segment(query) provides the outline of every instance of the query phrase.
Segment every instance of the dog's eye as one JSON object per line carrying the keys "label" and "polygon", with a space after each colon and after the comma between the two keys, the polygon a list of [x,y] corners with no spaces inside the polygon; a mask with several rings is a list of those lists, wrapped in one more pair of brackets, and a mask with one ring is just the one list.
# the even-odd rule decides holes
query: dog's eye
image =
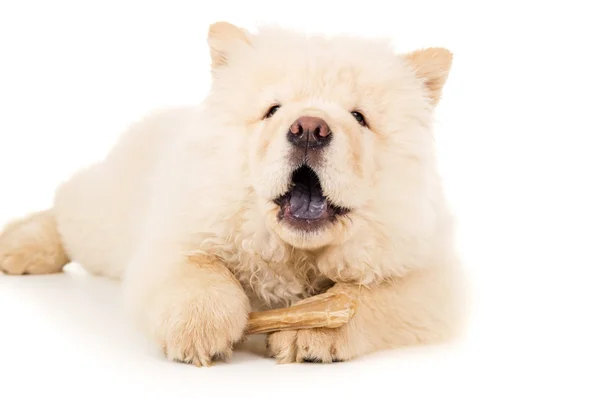
{"label": "dog's eye", "polygon": [[275,105],[271,107],[265,115],[264,118],[267,119],[273,116],[277,111],[280,107],[280,105]]}
{"label": "dog's eye", "polygon": [[351,112],[352,115],[357,121],[361,126],[365,126],[365,128],[367,124],[363,114],[357,111],[355,111]]}

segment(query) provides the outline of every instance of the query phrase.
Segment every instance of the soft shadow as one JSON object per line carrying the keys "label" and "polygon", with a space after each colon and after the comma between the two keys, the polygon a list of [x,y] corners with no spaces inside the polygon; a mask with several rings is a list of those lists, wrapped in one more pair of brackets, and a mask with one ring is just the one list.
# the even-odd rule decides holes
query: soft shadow
{"label": "soft shadow", "polygon": [[[62,273],[47,275],[32,275],[16,276],[0,275],[0,288],[5,292],[10,291],[10,295],[33,306],[51,322],[77,339],[73,344],[92,344],[98,349],[105,349],[113,352],[130,353],[130,356],[152,360],[166,361],[161,351],[138,331],[127,316],[123,306],[120,285],[118,281],[89,274],[76,264],[69,264]],[[264,336],[251,336],[245,341],[237,346],[231,363],[239,363],[266,357]]]}

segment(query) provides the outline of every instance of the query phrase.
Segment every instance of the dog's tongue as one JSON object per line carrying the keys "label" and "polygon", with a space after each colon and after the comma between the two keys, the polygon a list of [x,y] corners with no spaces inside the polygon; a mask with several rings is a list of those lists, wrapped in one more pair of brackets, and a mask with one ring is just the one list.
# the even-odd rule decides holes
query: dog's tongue
{"label": "dog's tongue", "polygon": [[293,217],[301,219],[306,219],[310,220],[319,219],[323,217],[327,210],[327,200],[323,195],[322,190],[318,187],[318,183],[316,184],[302,182],[295,185],[291,192],[290,203],[290,212]]}

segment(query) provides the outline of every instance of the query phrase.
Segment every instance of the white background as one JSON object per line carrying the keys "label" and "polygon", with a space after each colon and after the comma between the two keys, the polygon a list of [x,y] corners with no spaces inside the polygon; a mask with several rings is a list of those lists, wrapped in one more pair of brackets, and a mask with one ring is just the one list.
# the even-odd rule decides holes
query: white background
{"label": "white background", "polygon": [[537,396],[545,393],[576,397],[599,396],[600,236],[600,162],[598,21],[591,2],[514,2],[400,1],[331,2],[327,1],[159,1],[1,1],[0,10],[0,222],[49,206],[55,186],[78,168],[102,157],[127,125],[155,107],[199,102],[207,89],[209,59],[205,39],[208,23],[223,19],[251,28],[264,21],[312,31],[392,36],[400,52],[427,46],[445,46],[453,51],[456,59],[437,114],[437,135],[442,171],[459,223],[459,248],[470,272],[474,295],[471,326],[463,341],[453,346],[402,350],[376,354],[348,363],[328,365],[277,365],[248,348],[235,354],[231,363],[203,369],[165,362],[131,327],[122,311],[117,283],[89,276],[70,265],[65,275],[34,277],[0,277],[0,397],[59,396],[172,396],[240,393],[246,396],[318,396],[367,393],[371,396]]}

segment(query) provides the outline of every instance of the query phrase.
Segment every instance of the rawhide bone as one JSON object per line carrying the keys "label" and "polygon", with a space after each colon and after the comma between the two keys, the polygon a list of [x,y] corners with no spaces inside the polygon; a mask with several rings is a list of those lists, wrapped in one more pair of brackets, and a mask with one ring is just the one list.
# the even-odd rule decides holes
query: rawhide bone
{"label": "rawhide bone", "polygon": [[312,328],[336,328],[344,325],[353,317],[358,303],[357,289],[336,289],[336,291],[331,291],[311,297],[297,304],[285,308],[254,312],[250,313],[246,334],[250,335],[268,333],[286,330],[294,330]]}

